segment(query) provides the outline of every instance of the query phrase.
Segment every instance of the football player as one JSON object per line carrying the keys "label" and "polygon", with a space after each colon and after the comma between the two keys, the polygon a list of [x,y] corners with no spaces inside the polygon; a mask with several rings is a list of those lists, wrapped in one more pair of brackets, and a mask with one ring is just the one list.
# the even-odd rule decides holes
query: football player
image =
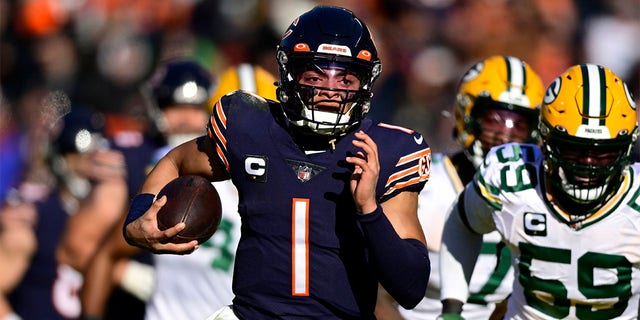
{"label": "football player", "polygon": [[[433,154],[431,169],[432,177],[419,196],[418,213],[426,236],[432,267],[432,273],[425,297],[414,310],[397,309],[404,319],[434,319],[441,313],[442,305],[440,301],[440,271],[438,266],[441,236],[447,211],[465,185],[472,179],[485,154],[494,146],[508,142],[536,143],[538,137],[537,126],[540,106],[545,92],[541,79],[529,65],[516,57],[496,55],[474,64],[463,76],[458,86],[454,109],[455,118],[454,137],[463,149],[450,156],[441,153]],[[465,319],[488,320],[497,305],[509,295],[513,273],[511,268],[509,251],[499,246],[500,236],[496,231],[484,235],[481,253],[471,278],[470,294],[462,314]],[[442,276],[447,277],[446,271]]]}
{"label": "football player", "polygon": [[581,64],[570,67],[547,88],[541,109],[539,129],[543,145],[511,143],[495,147],[487,155],[473,180],[469,183],[453,206],[444,228],[440,259],[444,319],[457,319],[469,296],[468,282],[482,243],[482,234],[497,230],[513,257],[511,261],[515,271],[512,294],[509,299],[505,319],[637,319],[640,288],[640,235],[639,176],[640,164],[630,164],[630,155],[638,134],[636,106],[624,82],[607,67],[591,64]]}
{"label": "football player", "polygon": [[[167,255],[155,255],[156,280],[152,296],[147,305],[146,320],[199,319],[204,319],[215,310],[231,303],[233,297],[232,280],[235,252],[240,236],[240,217],[238,213],[238,197],[236,187],[229,180],[213,182],[220,196],[223,210],[222,219],[215,235],[201,245],[198,250],[187,256]],[[212,97],[220,97],[225,94],[237,90],[242,90],[275,100],[275,78],[261,67],[246,63],[234,66],[230,66],[218,79]],[[197,109],[199,114],[204,115],[205,119],[198,117],[199,122],[181,135],[180,141],[174,141],[155,156],[156,162],[172,148],[203,133],[209,110],[213,109],[212,98],[208,102],[198,101],[189,109]],[[156,99],[163,100],[159,87],[166,86],[173,88],[165,93],[175,92],[187,81],[189,73],[193,71],[178,63],[172,63],[167,66],[177,70],[172,73],[167,72],[160,83],[152,84]],[[180,108],[190,107],[179,103],[173,97],[168,105],[160,105],[161,110],[166,110],[169,105]],[[175,130],[166,131],[167,136],[174,136]],[[123,240],[121,230],[118,231],[118,238]]]}
{"label": "football player", "polygon": [[216,102],[224,95],[240,89],[246,91],[255,93],[269,100],[277,100],[276,91],[276,78],[263,67],[249,63],[240,63],[240,64],[228,67],[218,78],[216,89],[214,93],[209,100],[209,112],[213,111]]}
{"label": "football player", "polygon": [[174,148],[152,170],[139,195],[132,202],[124,232],[128,243],[156,252],[183,254],[197,250],[197,241],[180,244],[165,242],[185,227],[183,223],[162,231],[157,229],[156,214],[167,198],[154,199],[157,192],[168,182],[180,175],[197,174],[214,181],[231,179],[239,193],[239,210],[242,220],[242,233],[236,254],[233,289],[235,295],[232,306],[224,308],[219,318],[260,319],[282,317],[328,319],[373,319],[378,281],[403,307],[412,308],[423,297],[429,277],[430,268],[425,238],[417,216],[417,197],[429,177],[430,149],[422,135],[410,129],[372,121],[365,116],[369,109],[373,83],[382,70],[374,43],[366,25],[350,11],[339,7],[318,6],[295,19],[283,36],[276,52],[279,65],[278,102],[240,91],[223,96],[215,105],[208,127],[208,134]]}
{"label": "football player", "polygon": [[[216,235],[201,245],[201,249],[186,257],[167,255],[154,255],[154,269],[150,271],[149,266],[137,264],[130,265],[123,269],[121,283],[147,302],[145,319],[204,319],[215,309],[230,303],[232,298],[231,283],[234,257],[240,231],[240,221],[237,211],[237,191],[229,181],[214,182],[223,206],[223,217]],[[209,113],[208,101],[213,87],[217,88],[213,95],[222,96],[225,92],[240,89],[275,98],[275,77],[265,73],[251,80],[253,66],[248,64],[230,67],[216,85],[213,77],[205,68],[194,61],[184,58],[176,58],[161,63],[144,87],[151,117],[168,145],[157,150],[153,157],[154,164],[172,148],[202,134],[205,128]],[[116,262],[136,254],[140,249],[126,244],[120,228],[114,229],[110,238],[96,255],[89,271],[83,291],[83,310],[86,317],[99,317],[109,310],[104,310],[110,283],[105,278],[106,270],[116,268]],[[243,84],[237,81],[238,74],[242,74]]]}

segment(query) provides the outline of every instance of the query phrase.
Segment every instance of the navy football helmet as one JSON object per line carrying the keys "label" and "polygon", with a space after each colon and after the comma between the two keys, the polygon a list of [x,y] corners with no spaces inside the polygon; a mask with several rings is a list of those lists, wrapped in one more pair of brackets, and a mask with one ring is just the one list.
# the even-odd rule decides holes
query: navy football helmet
{"label": "navy football helmet", "polygon": [[[308,129],[313,133],[330,137],[336,137],[345,134],[347,130],[357,124],[369,110],[373,84],[381,72],[381,65],[374,42],[366,25],[350,11],[344,8],[328,6],[318,6],[296,18],[284,34],[277,50],[277,58],[280,74],[277,93],[285,115],[290,123],[298,127]],[[320,87],[299,83],[302,73],[311,70],[320,72],[331,69],[339,69],[349,74],[356,76],[360,83],[358,90],[348,90],[331,87]],[[314,98],[319,90],[329,91],[341,97],[340,108],[329,110],[317,107]]]}
{"label": "navy football helmet", "polygon": [[212,77],[208,71],[197,63],[189,60],[176,59],[161,64],[150,78],[149,83],[152,90],[152,94],[157,107],[163,109],[169,106],[192,106],[205,108],[213,86],[213,81]]}
{"label": "navy football helmet", "polygon": [[69,153],[83,153],[100,149],[105,149],[109,147],[109,143],[103,134],[105,123],[105,117],[100,113],[78,108],[68,113],[54,123],[51,129],[51,142],[52,152],[61,155]]}
{"label": "navy football helmet", "polygon": [[[182,108],[197,109],[209,113],[208,102],[215,86],[214,78],[209,71],[195,61],[180,57],[161,62],[149,79],[141,86],[141,91],[146,100],[146,110],[151,123],[151,132],[164,143],[171,142],[167,140],[168,123],[162,113],[169,109]],[[188,137],[181,137],[176,140],[186,140]]]}

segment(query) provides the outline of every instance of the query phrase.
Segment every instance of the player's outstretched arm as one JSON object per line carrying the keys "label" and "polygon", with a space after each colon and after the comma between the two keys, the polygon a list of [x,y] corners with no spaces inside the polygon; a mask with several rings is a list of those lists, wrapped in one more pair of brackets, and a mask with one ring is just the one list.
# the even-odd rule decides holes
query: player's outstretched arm
{"label": "player's outstretched arm", "polygon": [[457,201],[453,205],[444,227],[440,255],[441,286],[441,299],[443,303],[443,311],[444,319],[455,319],[451,316],[460,315],[462,310],[462,306],[467,299],[469,294],[469,290],[468,285],[480,251],[482,242],[482,234],[476,232],[470,229],[463,220],[467,214],[464,203],[465,194],[473,192],[473,188],[470,183],[464,192],[459,196]]}
{"label": "player's outstretched arm", "polygon": [[161,159],[150,173],[144,183],[140,194],[133,199],[123,229],[125,240],[130,244],[155,253],[189,254],[197,248],[198,242],[194,240],[187,243],[171,243],[167,241],[185,228],[185,223],[180,223],[164,230],[159,230],[157,223],[157,214],[159,210],[166,202],[166,196],[155,200],[155,195],[170,181],[182,175],[197,175],[204,176],[210,179],[222,180],[224,176],[223,169],[213,167],[219,162],[210,160],[215,156],[209,142],[203,137],[199,137],[173,149]]}
{"label": "player's outstretched arm", "polygon": [[430,273],[430,263],[424,234],[417,216],[417,210],[418,192],[403,192],[381,204],[377,203],[375,195],[375,190],[380,170],[377,145],[365,132],[357,132],[353,145],[362,149],[357,156],[347,157],[347,162],[354,164],[355,169],[351,179],[351,189],[356,205],[358,217],[374,263],[380,272],[380,283],[400,305],[407,309],[413,308],[424,297]]}

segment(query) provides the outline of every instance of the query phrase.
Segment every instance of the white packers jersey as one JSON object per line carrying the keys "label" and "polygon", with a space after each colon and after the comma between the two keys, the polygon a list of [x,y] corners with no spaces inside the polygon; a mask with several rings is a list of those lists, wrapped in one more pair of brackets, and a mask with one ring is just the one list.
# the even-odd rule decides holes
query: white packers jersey
{"label": "white packers jersey", "polygon": [[226,305],[230,305],[234,296],[232,290],[232,279],[236,248],[240,237],[240,218],[238,212],[238,197],[236,189],[230,180],[213,183],[220,196],[222,207],[222,217],[220,225],[215,234],[206,242],[200,245],[199,249],[188,255],[176,255],[166,254],[154,255],[156,272],[156,284],[153,295],[147,304],[146,313],[146,320],[172,320],[179,319],[198,320],[205,319],[215,311]]}
{"label": "white packers jersey", "polygon": [[[449,157],[443,154],[433,154],[431,165],[431,178],[419,195],[418,208],[418,215],[426,237],[431,263],[431,274],[425,298],[412,310],[406,310],[400,306],[398,310],[405,319],[434,319],[441,313],[439,255],[442,232],[447,213],[457,197],[464,187]],[[471,294],[462,314],[466,320],[488,320],[495,307],[495,303],[502,301],[510,294],[513,277],[513,271],[510,265],[510,252],[505,248],[501,251],[500,265],[496,266],[498,259],[497,247],[501,236],[496,232],[484,235],[482,250],[472,276],[470,286]]]}
{"label": "white packers jersey", "polygon": [[512,252],[512,264],[516,271],[514,289],[509,301],[506,319],[637,319],[640,287],[640,186],[640,164],[634,164],[625,173],[623,183],[607,204],[579,225],[572,227],[567,223],[568,215],[549,201],[544,181],[542,153],[536,145],[508,144],[491,149],[473,182],[465,191],[464,209],[461,213],[472,229],[481,232],[497,229]]}

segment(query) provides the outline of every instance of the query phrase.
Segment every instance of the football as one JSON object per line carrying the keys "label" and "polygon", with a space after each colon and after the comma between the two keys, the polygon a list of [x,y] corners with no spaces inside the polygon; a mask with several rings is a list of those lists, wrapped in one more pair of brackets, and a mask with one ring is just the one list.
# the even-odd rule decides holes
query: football
{"label": "football", "polygon": [[202,177],[193,175],[185,175],[177,178],[169,182],[157,195],[158,200],[165,194],[167,198],[165,205],[159,210],[157,215],[158,227],[161,231],[174,226],[179,222],[183,222],[187,225],[183,230],[169,240],[169,242],[178,243],[183,243],[197,240],[201,244],[209,239],[216,231],[220,224],[222,212],[221,201],[217,191],[210,181]]}

